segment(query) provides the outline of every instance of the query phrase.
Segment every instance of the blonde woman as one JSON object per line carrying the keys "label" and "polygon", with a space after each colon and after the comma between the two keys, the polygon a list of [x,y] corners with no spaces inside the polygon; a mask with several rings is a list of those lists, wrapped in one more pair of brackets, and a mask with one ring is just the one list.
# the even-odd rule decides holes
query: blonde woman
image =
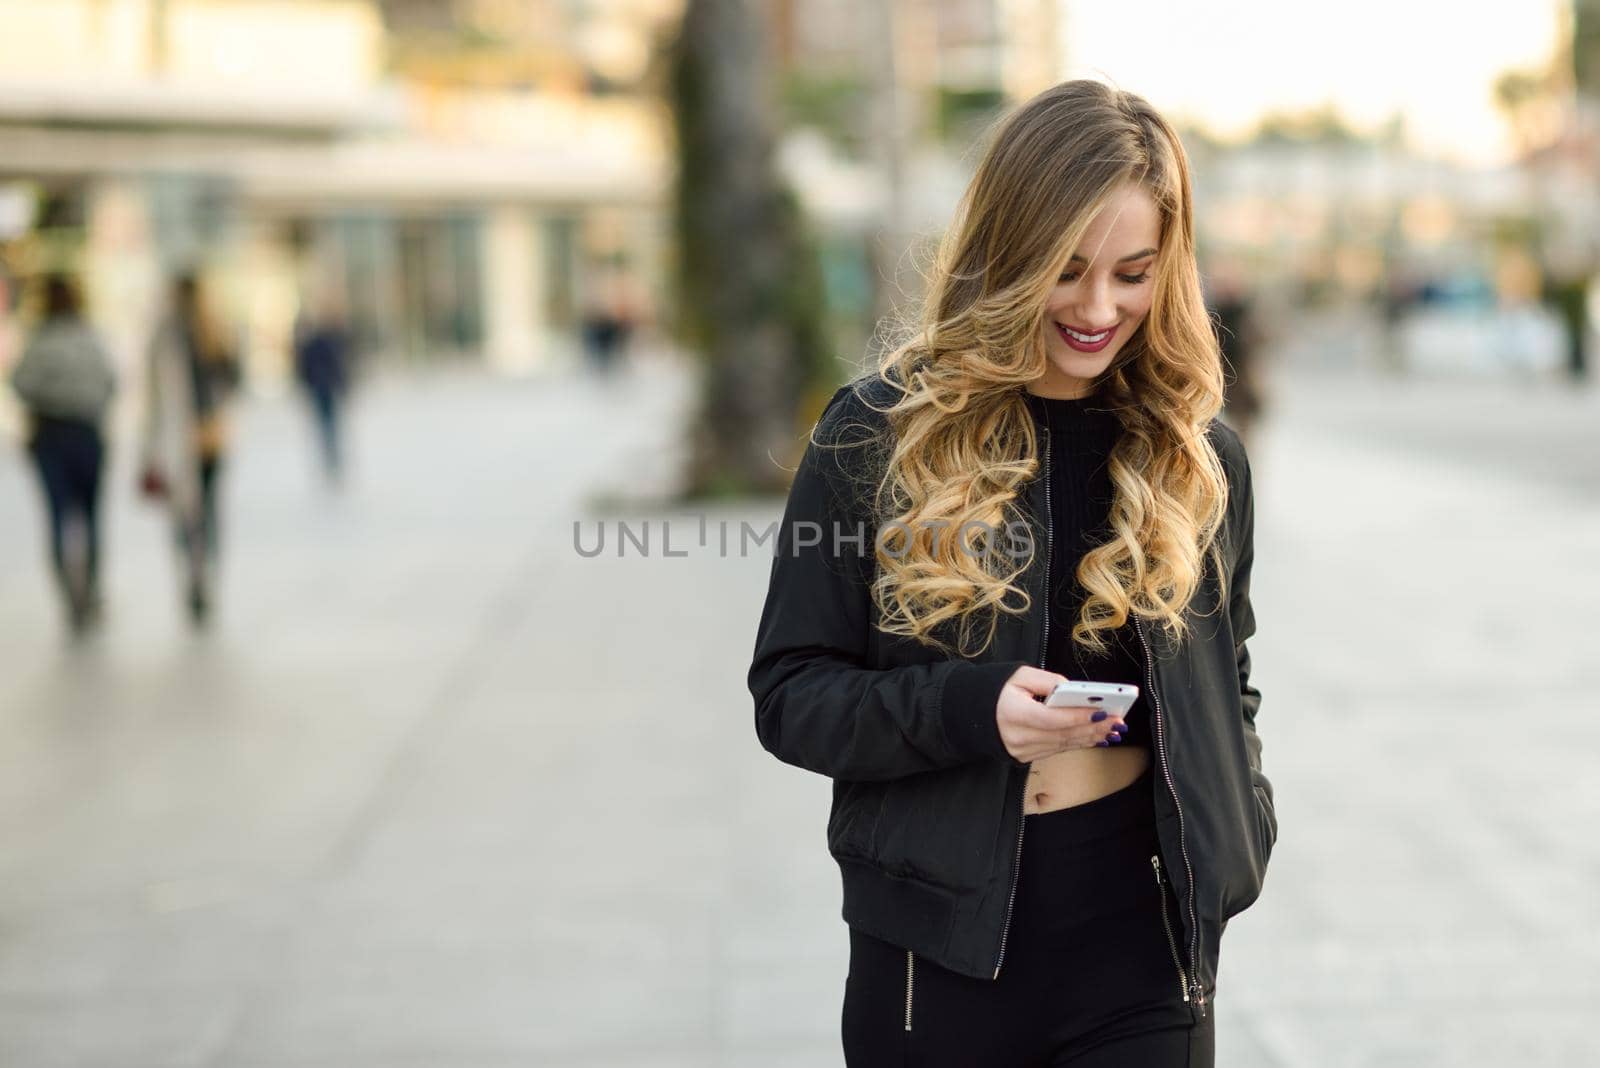
{"label": "blonde woman", "polygon": [[214,572],[219,553],[218,478],[228,442],[227,403],[241,377],[235,352],[196,275],[185,273],[173,281],[170,305],[152,336],[147,354],[144,422],[142,488],[147,495],[165,500],[170,510],[183,571],[185,601],[192,621],[198,626],[208,619],[214,595]]}
{"label": "blonde woman", "polygon": [[[997,129],[941,248],[919,329],[831,399],[804,452],[785,509],[748,677],[760,743],[781,760],[834,780],[826,843],[841,872],[851,955],[840,1023],[849,1065],[1209,1065],[1214,1057],[1213,1004],[1223,929],[1259,896],[1278,829],[1255,722],[1261,694],[1250,682],[1253,503],[1249,462],[1236,434],[1219,420],[1224,379],[1197,272],[1188,159],[1172,127],[1141,97],[1081,79],[1054,86],[1009,114]],[[1138,698],[1125,715],[1042,702],[1066,678],[1138,686]]]}

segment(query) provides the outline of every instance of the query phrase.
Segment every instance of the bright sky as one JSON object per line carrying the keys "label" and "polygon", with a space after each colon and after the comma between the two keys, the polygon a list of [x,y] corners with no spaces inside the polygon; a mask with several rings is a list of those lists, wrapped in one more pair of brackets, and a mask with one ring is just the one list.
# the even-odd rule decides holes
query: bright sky
{"label": "bright sky", "polygon": [[1406,114],[1410,139],[1422,150],[1474,163],[1497,163],[1509,152],[1508,126],[1493,104],[1492,85],[1499,72],[1544,63],[1556,46],[1568,0],[1345,0],[1328,4],[1303,4],[1282,0],[1143,0],[1133,5],[1110,0],[1060,0],[1065,14],[1062,30],[1068,77],[1097,76],[1144,96],[1170,117],[1192,116],[1223,135],[1242,133],[1265,111],[1311,109],[1331,101],[1356,128],[1371,129],[1399,110]]}

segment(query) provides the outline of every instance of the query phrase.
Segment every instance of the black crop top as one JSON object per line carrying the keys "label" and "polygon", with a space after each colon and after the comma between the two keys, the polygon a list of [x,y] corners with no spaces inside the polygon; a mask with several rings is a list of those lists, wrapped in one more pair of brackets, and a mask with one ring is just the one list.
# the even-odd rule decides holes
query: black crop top
{"label": "black crop top", "polygon": [[1076,578],[1076,566],[1086,550],[1109,537],[1108,517],[1113,491],[1107,464],[1111,449],[1122,429],[1115,412],[1097,406],[1097,396],[1070,399],[1048,398],[1024,391],[1024,398],[1037,426],[1049,427],[1051,536],[1049,625],[1045,666],[1071,679],[1137,684],[1141,693],[1125,717],[1128,731],[1120,746],[1151,744],[1143,650],[1131,620],[1106,637],[1115,639],[1109,654],[1098,657],[1072,640],[1070,633],[1087,594]]}

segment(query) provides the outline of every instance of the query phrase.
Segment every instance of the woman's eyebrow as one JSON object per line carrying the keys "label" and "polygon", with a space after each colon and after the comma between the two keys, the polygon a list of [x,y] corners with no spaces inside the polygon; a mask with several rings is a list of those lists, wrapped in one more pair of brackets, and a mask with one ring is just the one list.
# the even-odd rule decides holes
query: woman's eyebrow
{"label": "woman's eyebrow", "polygon": [[[1157,253],[1158,249],[1151,247],[1123,257],[1114,262],[1120,263],[1124,263],[1140,259]],[[1069,259],[1072,261],[1087,263],[1084,257],[1074,253]]]}

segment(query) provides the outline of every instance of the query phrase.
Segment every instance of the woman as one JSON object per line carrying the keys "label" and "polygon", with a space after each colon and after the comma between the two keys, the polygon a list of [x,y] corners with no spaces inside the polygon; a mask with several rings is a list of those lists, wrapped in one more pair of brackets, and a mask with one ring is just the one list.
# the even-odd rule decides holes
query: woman
{"label": "woman", "polygon": [[165,498],[172,514],[176,538],[183,557],[186,599],[191,620],[198,625],[207,619],[213,595],[213,573],[219,550],[217,480],[227,441],[226,402],[240,380],[237,361],[195,275],[186,273],[174,281],[171,307],[152,336],[147,360],[143,486],[146,494]]}
{"label": "woman", "polygon": [[[1227,920],[1257,899],[1277,832],[1271,784],[1262,771],[1249,657],[1253,509],[1249,463],[1236,435],[1218,420],[1224,376],[1196,269],[1188,162],[1175,131],[1142,98],[1090,81],[1066,81],[1009,115],[979,167],[940,255],[920,330],[831,399],[800,462],[786,507],[748,679],[762,745],[782,760],[834,779],[826,842],[841,871],[851,951],[841,1025],[849,1065],[1172,1065],[1210,1062],[1219,941]],[[1138,684],[1141,694],[1126,716],[1039,703],[1064,678]]]}
{"label": "woman", "polygon": [[[45,278],[43,320],[11,374],[11,384],[29,414],[29,444],[49,509],[52,564],[73,632],[81,632],[97,621],[101,610],[99,574],[99,505],[105,449],[102,423],[116,386],[115,370],[98,333],[83,319],[79,292],[68,276],[54,275]],[[68,553],[69,532],[74,528],[81,530],[81,553]]]}

